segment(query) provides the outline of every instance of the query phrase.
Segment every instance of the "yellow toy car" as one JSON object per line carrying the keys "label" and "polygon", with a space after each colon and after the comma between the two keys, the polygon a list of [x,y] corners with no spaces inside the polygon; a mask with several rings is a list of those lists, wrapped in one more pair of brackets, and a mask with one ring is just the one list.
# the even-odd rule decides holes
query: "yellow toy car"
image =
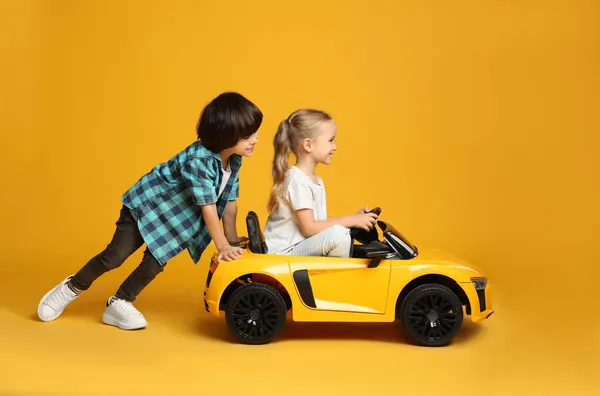
{"label": "yellow toy car", "polygon": [[247,249],[241,259],[216,263],[216,254],[211,261],[204,294],[205,308],[210,313],[219,317],[224,310],[227,325],[240,342],[248,344],[264,344],[270,342],[283,328],[289,313],[294,322],[392,322],[399,319],[412,342],[426,346],[446,346],[461,328],[464,314],[469,315],[476,322],[489,318],[493,314],[490,283],[482,273],[465,262],[441,251],[420,249],[411,243],[390,224],[380,220],[370,232],[352,228],[353,247],[350,258],[278,255],[268,254],[257,215],[251,211],[246,218],[248,237],[241,246]]}

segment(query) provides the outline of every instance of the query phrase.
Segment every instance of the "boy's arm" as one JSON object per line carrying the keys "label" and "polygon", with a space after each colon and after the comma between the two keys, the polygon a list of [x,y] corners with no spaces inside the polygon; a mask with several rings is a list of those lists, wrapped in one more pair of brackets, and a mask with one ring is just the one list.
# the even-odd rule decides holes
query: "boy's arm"
{"label": "boy's arm", "polygon": [[201,207],[202,214],[208,229],[210,235],[218,250],[218,262],[222,259],[227,261],[234,260],[240,257],[243,251],[241,248],[237,248],[230,245],[226,238],[217,213],[216,204],[218,198],[216,194],[217,189],[216,182],[216,170],[211,158],[192,158],[182,165],[181,174],[187,186],[192,194],[194,202]]}
{"label": "boy's arm", "polygon": [[236,222],[237,214],[237,201],[233,200],[227,202],[227,204],[222,218],[224,231],[226,238],[230,244],[234,244],[238,242],[239,238],[237,232]]}
{"label": "boy's arm", "polygon": [[215,204],[210,204],[201,206],[202,213],[209,232],[219,252],[217,261],[224,259],[225,261],[236,260],[243,254],[243,249],[231,246],[224,232],[218,217],[216,206]]}

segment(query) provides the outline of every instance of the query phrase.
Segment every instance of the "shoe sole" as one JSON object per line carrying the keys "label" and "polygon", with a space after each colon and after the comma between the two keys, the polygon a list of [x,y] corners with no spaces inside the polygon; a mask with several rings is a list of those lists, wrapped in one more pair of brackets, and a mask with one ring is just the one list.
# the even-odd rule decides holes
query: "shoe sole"
{"label": "shoe sole", "polygon": [[[66,304],[65,306],[62,310],[58,312],[54,315],[49,317],[44,317],[42,314],[42,309],[44,301],[48,298],[49,295],[57,289],[62,286],[69,277],[68,277],[60,283],[44,295],[39,304],[38,305],[38,311],[37,309],[38,316],[42,321],[47,322],[52,321],[58,318],[62,313],[66,307]],[[73,301],[70,301],[67,305],[71,302]]]}
{"label": "shoe sole", "polygon": [[146,323],[139,325],[133,325],[125,323],[121,321],[114,316],[108,313],[104,313],[102,319],[103,323],[110,325],[115,326],[123,330],[134,330],[143,329],[147,327],[147,323]]}

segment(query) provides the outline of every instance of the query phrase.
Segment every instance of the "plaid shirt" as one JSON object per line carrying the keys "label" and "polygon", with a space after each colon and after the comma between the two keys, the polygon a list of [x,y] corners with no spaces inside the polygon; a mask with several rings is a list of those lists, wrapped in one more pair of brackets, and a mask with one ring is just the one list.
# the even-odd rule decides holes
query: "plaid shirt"
{"label": "plaid shirt", "polygon": [[137,181],[122,197],[123,204],[129,208],[137,219],[138,227],[147,246],[159,263],[164,264],[186,248],[195,264],[198,263],[203,252],[212,240],[202,216],[200,205],[204,205],[216,203],[219,218],[222,218],[227,202],[239,198],[239,170],[242,162],[240,155],[232,155],[230,159],[231,175],[220,197],[217,196],[223,175],[221,157],[203,146],[200,141],[196,141],[165,163],[159,164]]}

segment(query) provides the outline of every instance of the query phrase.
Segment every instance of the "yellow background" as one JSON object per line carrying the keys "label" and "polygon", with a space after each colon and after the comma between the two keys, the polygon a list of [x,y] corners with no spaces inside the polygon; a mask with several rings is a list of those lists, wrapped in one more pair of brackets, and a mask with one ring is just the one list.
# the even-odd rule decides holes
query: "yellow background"
{"label": "yellow background", "polygon": [[[269,1],[4,1],[0,5],[0,169],[2,176],[0,247],[0,394],[34,394],[40,390],[60,394],[197,394],[210,390],[216,394],[244,393],[321,394],[439,394],[597,394],[600,348],[599,300],[596,285],[599,273],[599,173],[600,5],[594,1]],[[104,302],[141,259],[141,251],[119,269],[104,276],[54,323],[39,323],[35,317],[37,302],[52,287],[108,244],[120,209],[120,195],[146,171],[192,142],[200,108],[225,89],[239,91],[256,103],[265,114],[259,145],[242,170],[239,231],[245,235],[244,214],[255,209],[264,225],[270,180],[271,141],[280,120],[299,107],[316,107],[330,111],[339,126],[338,151],[331,166],[318,169],[327,183],[330,215],[343,215],[365,205],[383,207],[383,215],[417,244],[446,249],[484,268],[495,285],[497,314],[479,326],[467,325],[454,346],[443,349],[414,348],[396,336],[394,326],[290,324],[280,341],[259,349],[232,344],[224,322],[208,317],[201,301],[210,249],[197,267],[185,253],[170,262],[165,272],[135,302],[151,324],[145,331],[129,333],[100,324]]]}

